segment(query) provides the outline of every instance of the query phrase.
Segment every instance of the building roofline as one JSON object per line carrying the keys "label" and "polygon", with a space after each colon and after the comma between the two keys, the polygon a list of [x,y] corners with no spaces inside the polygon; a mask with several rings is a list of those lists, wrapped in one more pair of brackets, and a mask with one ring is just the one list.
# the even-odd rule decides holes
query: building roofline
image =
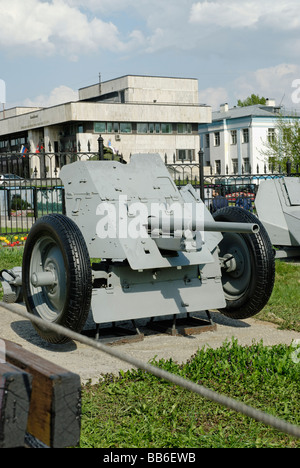
{"label": "building roofline", "polygon": [[[47,107],[43,107],[34,109],[28,112],[0,119],[0,122],[22,117],[39,112],[46,111],[59,107],[62,107],[74,104],[84,106],[82,105],[93,106],[108,106],[106,105],[113,106],[119,105],[122,103],[116,102],[99,102],[77,101],[70,101],[68,102],[62,103]],[[122,107],[127,106],[140,106],[173,107],[195,107],[193,108],[202,107],[211,107],[211,106],[204,104],[199,103],[195,104],[191,103],[162,103],[164,102],[156,103],[150,102],[145,103],[137,102],[127,102],[122,104]],[[16,107],[5,109],[7,111],[21,107],[16,105]]]}
{"label": "building roofline", "polygon": [[254,117],[277,117],[281,115],[280,113],[281,107],[279,106],[268,106],[260,104],[255,105],[242,107],[237,106],[229,109],[226,111],[219,110],[212,113],[212,121],[220,121],[225,119],[230,120],[239,118]]}
{"label": "building roofline", "polygon": [[[198,81],[198,79],[196,78],[179,77],[169,76],[164,76],[146,75],[126,74],[128,75],[124,75],[101,82],[101,84],[107,83],[125,78],[130,77],[152,78],[165,79],[169,79],[188,80],[193,80]],[[96,83],[86,86],[79,88],[79,91],[85,89],[95,86],[99,85],[99,82],[96,82]]]}

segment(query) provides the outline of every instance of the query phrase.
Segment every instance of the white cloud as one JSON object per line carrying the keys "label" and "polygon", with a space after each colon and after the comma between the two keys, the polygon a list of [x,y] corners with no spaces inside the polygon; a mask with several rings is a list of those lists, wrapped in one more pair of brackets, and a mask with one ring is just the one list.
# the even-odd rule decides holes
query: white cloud
{"label": "white cloud", "polygon": [[298,0],[249,0],[244,1],[236,0],[227,0],[226,2],[219,0],[214,1],[200,1],[193,4],[191,9],[190,22],[205,25],[214,25],[220,27],[226,27],[234,29],[239,29],[247,27],[252,28],[261,25],[269,26],[270,27],[289,30],[298,28],[300,24],[300,5]]}
{"label": "white cloud", "polygon": [[48,56],[59,52],[74,61],[78,54],[83,52],[89,53],[102,48],[115,51],[123,50],[127,46],[120,40],[117,27],[111,22],[105,22],[95,16],[91,19],[77,8],[67,4],[64,0],[54,0],[50,3],[39,0],[0,0],[1,19],[0,40],[0,47],[8,51],[14,48],[19,48],[19,50],[30,49],[30,51]]}
{"label": "white cloud", "polygon": [[40,95],[32,99],[26,99],[22,104],[26,107],[49,107],[68,102],[73,102],[78,100],[78,92],[66,86],[62,85],[54,89],[53,89],[50,95]]}
{"label": "white cloud", "polygon": [[228,93],[226,89],[222,87],[218,87],[214,88],[210,87],[203,90],[199,90],[199,103],[204,104],[211,106],[213,111],[219,109],[220,104],[228,102],[229,96],[228,98]]}
{"label": "white cloud", "polygon": [[140,42],[134,45],[133,40],[129,42],[129,46],[133,49],[135,45],[140,47],[143,52],[152,53],[171,47],[178,47],[184,49],[190,48],[193,43],[189,32],[191,28],[189,21],[189,12],[194,0],[187,0],[183,3],[182,0],[138,0],[100,0],[66,0],[68,4],[80,8],[87,8],[96,14],[100,14],[104,17],[108,17],[113,14],[124,18],[123,27],[129,17],[129,25],[133,20],[140,26],[134,29],[139,35]]}
{"label": "white cloud", "polygon": [[234,83],[235,89],[235,94],[237,99],[244,99],[253,93],[258,94],[267,98],[275,98],[277,104],[282,103],[288,107],[293,107],[292,96],[294,90],[293,85],[293,81],[300,78],[300,65],[283,63],[273,67],[262,68],[238,78]]}

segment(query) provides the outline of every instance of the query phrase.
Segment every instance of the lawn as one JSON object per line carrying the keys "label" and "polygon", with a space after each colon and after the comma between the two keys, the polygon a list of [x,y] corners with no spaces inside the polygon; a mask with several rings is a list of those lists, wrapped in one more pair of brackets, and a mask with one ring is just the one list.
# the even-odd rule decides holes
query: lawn
{"label": "lawn", "polygon": [[273,322],[279,325],[279,328],[300,331],[300,266],[295,264],[276,261],[276,277],[274,290],[268,303],[261,313],[258,314],[256,318]]}
{"label": "lawn", "polygon": [[[213,448],[292,447],[300,449],[300,441],[233,411],[227,409],[188,391],[159,379],[148,373],[138,370],[133,370],[125,373],[121,372],[119,378],[108,374],[96,385],[87,385],[83,388],[82,427],[80,447],[85,448]],[[233,341],[216,350],[210,349],[201,349],[185,364],[179,365],[172,361],[153,361],[152,364],[231,397],[297,425],[300,425],[300,366],[291,359],[292,349],[284,344],[267,348],[260,343],[242,347]]]}

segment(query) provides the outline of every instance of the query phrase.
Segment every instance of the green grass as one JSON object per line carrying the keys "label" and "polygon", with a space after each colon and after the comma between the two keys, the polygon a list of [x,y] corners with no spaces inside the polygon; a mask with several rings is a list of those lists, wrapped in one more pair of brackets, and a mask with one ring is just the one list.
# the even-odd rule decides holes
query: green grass
{"label": "green grass", "polygon": [[8,269],[12,268],[16,266],[22,266],[23,251],[23,247],[5,247],[1,248],[0,246],[0,270],[5,269],[3,268]]}
{"label": "green grass", "polygon": [[[138,370],[132,370],[115,377],[107,375],[96,385],[87,384],[83,389],[81,448],[214,448],[291,447],[300,448],[300,441],[233,411],[190,392],[159,379],[148,373]],[[172,361],[152,361],[153,364],[266,412],[296,425],[300,425],[300,366],[292,361],[291,356],[292,348],[283,345],[266,348],[261,343],[246,347],[241,347],[234,341],[216,350],[208,349],[200,349],[193,358],[183,365],[179,365]]]}
{"label": "green grass", "polygon": [[275,323],[279,325],[279,328],[300,331],[300,266],[295,264],[276,261],[276,274],[275,285],[273,292],[269,301],[265,308],[255,317],[257,318]]}

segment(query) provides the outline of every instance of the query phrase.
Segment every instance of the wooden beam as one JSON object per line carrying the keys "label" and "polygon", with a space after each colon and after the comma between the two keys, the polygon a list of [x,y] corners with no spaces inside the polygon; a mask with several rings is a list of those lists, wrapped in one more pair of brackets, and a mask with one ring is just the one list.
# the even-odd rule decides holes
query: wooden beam
{"label": "wooden beam", "polygon": [[78,445],[80,437],[81,421],[81,385],[79,375],[71,372],[35,354],[24,349],[20,345],[4,340],[6,349],[6,361],[25,371],[32,375],[32,391],[28,419],[27,432],[43,443],[52,448],[60,448]]}
{"label": "wooden beam", "polygon": [[0,365],[0,448],[11,448],[24,447],[25,435],[27,426],[30,403],[32,376],[26,372],[21,370],[10,364],[1,362]]}

